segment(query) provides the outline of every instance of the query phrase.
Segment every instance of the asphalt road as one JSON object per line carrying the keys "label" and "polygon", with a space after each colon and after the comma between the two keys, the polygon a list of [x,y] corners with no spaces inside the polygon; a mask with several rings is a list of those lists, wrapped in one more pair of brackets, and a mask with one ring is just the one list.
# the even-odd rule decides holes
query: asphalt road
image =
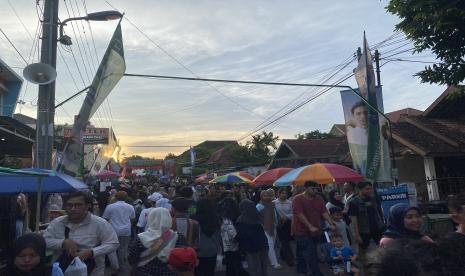
{"label": "asphalt road", "polygon": [[[296,276],[301,275],[296,272],[295,267],[289,267],[284,264],[281,265],[283,265],[283,269],[281,270],[277,270],[270,267],[268,270],[268,275],[271,276]],[[332,275],[328,269],[326,265],[320,265],[320,269],[323,274],[323,275],[328,276]],[[214,274],[216,275],[214,276],[226,276],[225,272],[218,272]]]}

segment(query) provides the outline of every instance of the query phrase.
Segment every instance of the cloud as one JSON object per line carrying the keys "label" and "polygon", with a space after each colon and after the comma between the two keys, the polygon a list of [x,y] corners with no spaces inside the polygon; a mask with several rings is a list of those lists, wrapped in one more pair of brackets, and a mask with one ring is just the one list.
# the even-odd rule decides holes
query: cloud
{"label": "cloud", "polygon": [[[349,61],[361,43],[364,30],[371,45],[381,41],[392,34],[397,18],[385,12],[386,1],[302,1],[298,0],[220,1],[206,0],[190,1],[108,0],[120,10],[144,33],[142,34],[129,22],[123,19],[122,24],[127,72],[131,73],[277,82],[310,83],[332,83],[351,73],[356,64],[352,63],[328,80],[344,61]],[[126,144],[165,143],[194,144],[204,140],[237,139],[274,114],[274,118],[322,92],[324,88],[315,88],[216,83],[124,77],[109,96],[109,104],[104,104],[91,122],[98,126],[113,126],[118,137]],[[59,100],[64,100],[90,83],[111,37],[117,22],[90,22],[91,32],[86,22],[78,23],[79,32],[75,35],[70,24],[64,29],[74,39],[71,48],[59,47],[61,53],[57,60],[58,77],[56,95]],[[386,112],[401,108],[407,105],[425,107],[443,88],[419,83],[412,75],[422,68],[418,64],[391,62],[381,68]],[[332,124],[342,122],[343,118],[338,89],[332,89],[276,123],[266,128],[283,138],[293,138],[294,134],[316,129],[329,130]],[[27,58],[33,42],[8,5],[0,11],[0,27],[6,31],[21,53]],[[33,1],[9,1],[30,33],[34,35],[37,22],[37,12]],[[72,122],[72,117],[78,113],[84,96],[67,103],[57,111],[57,123]],[[15,67],[24,67],[24,64],[5,39],[0,36],[0,58]],[[160,156],[176,149],[124,148],[126,154],[137,153]],[[85,1],[89,12],[112,9],[103,1]],[[24,84],[22,95],[27,102],[37,98],[37,86],[30,85],[26,94]],[[66,4],[60,1],[60,20],[68,19]],[[27,105],[21,111],[31,115],[36,115],[35,106]],[[84,15],[84,8],[78,0],[74,10]],[[354,79],[350,78],[343,83],[356,86]],[[383,52],[397,46],[379,49],[383,58]],[[32,52],[37,62],[37,48]]]}

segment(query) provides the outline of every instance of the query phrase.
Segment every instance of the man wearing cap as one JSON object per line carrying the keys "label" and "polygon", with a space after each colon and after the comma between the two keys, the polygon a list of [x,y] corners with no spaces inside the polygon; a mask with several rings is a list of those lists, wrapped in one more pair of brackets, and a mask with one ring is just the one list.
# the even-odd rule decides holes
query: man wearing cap
{"label": "man wearing cap", "polygon": [[121,270],[122,275],[129,275],[130,270],[129,265],[127,259],[128,253],[128,249],[131,233],[131,220],[135,219],[135,211],[133,206],[125,202],[127,197],[127,193],[123,191],[118,191],[115,195],[116,202],[108,205],[103,213],[102,217],[108,220],[117,234],[120,246],[117,250],[118,261],[122,271]]}
{"label": "man wearing cap", "polygon": [[322,198],[317,195],[315,189],[318,189],[318,184],[312,181],[308,181],[304,183],[305,191],[300,194],[295,196],[292,203],[292,218],[291,231],[295,238],[296,242],[296,248],[297,270],[299,273],[304,274],[311,272],[313,276],[320,276],[322,275],[319,269],[317,251],[317,241],[319,240],[321,233],[321,218],[324,218],[330,224],[332,229],[335,230],[335,224],[328,213]]}

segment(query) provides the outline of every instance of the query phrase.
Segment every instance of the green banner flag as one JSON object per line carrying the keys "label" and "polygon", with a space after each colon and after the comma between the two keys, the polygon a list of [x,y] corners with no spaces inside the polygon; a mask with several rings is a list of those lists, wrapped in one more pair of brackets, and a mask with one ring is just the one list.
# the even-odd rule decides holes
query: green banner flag
{"label": "green banner flag", "polygon": [[[386,162],[389,158],[387,141],[381,136],[382,125],[380,125],[380,118],[377,110],[382,109],[382,101],[380,106],[378,105],[377,92],[375,86],[375,82],[373,65],[371,53],[365,35],[364,37],[364,50],[357,67],[355,71],[355,75],[360,93],[368,102],[373,108],[368,108],[367,113],[367,133],[368,137],[367,146],[367,156],[365,172],[365,177],[372,181],[390,181],[390,169],[391,171],[390,161]],[[387,170],[389,177],[385,175]]]}
{"label": "green banner flag", "polygon": [[126,66],[125,64],[123,42],[121,28],[121,23],[118,24],[101,62],[78,115],[75,120],[69,139],[66,145],[61,159],[58,163],[57,170],[61,170],[73,175],[82,174],[82,171],[83,147],[82,137],[88,123],[92,116],[110,93],[122,77],[125,72]]}

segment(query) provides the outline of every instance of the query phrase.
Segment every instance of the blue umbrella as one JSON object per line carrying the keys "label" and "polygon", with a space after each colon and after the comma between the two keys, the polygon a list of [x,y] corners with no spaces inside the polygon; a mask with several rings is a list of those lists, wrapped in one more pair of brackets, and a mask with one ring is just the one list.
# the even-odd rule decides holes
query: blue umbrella
{"label": "blue umbrella", "polygon": [[30,193],[37,193],[36,224],[36,232],[39,228],[40,210],[42,193],[58,193],[69,192],[77,190],[88,190],[88,187],[82,182],[70,176],[50,170],[40,169],[33,169],[35,168],[18,170],[0,167],[0,194],[16,194],[21,192]]}
{"label": "blue umbrella", "polygon": [[[33,169],[35,168],[28,169],[14,170],[5,168],[1,168],[0,173],[0,194],[16,194],[21,192],[28,193],[35,193],[39,192],[48,193],[59,193],[70,192],[78,190],[88,190],[88,187],[83,182],[65,174],[50,170],[40,169]],[[39,182],[41,179],[41,191],[39,191]]]}

